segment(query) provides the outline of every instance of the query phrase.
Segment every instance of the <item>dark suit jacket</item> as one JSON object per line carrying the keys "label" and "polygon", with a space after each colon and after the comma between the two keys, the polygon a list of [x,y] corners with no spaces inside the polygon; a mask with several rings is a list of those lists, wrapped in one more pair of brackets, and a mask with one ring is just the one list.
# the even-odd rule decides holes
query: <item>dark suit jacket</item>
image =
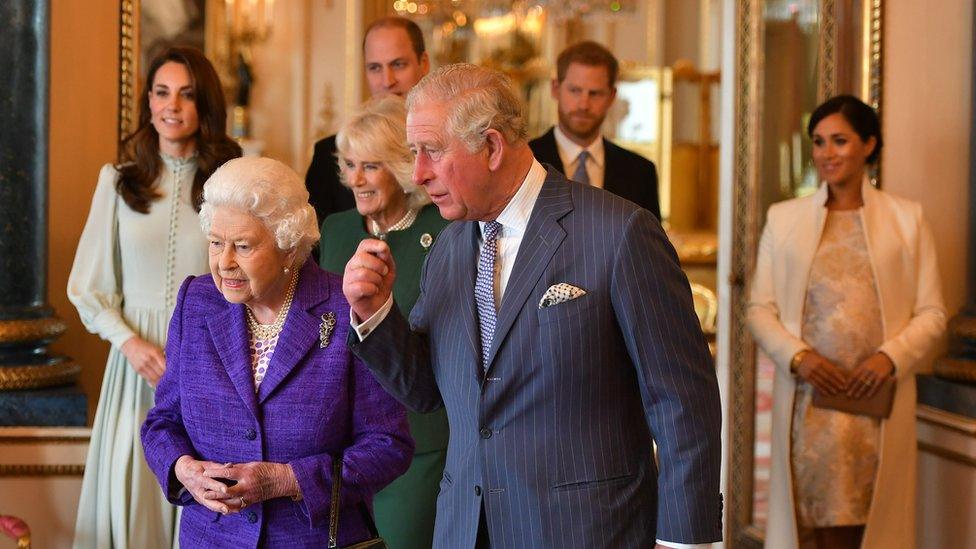
{"label": "dark suit jacket", "polygon": [[[658,194],[658,178],[655,165],[643,157],[620,147],[604,138],[605,158],[605,166],[604,189],[628,200],[648,210],[660,220],[660,210]],[[529,144],[536,158],[542,163],[551,165],[561,172],[564,168],[559,155],[553,127],[548,132],[533,140]]]}
{"label": "dark suit jacket", "polygon": [[[529,220],[499,311],[486,375],[482,375],[478,324],[474,297],[479,231],[477,222],[455,222],[445,228],[430,252],[421,277],[421,294],[407,323],[396,307],[362,343],[352,336],[349,345],[390,393],[415,410],[424,411],[446,406],[451,430],[446,466],[437,507],[435,547],[473,548],[483,503],[492,545],[507,548],[570,547],[600,548],[651,547],[656,539],[688,543],[712,542],[721,539],[720,453],[721,414],[715,369],[693,308],[689,285],[661,225],[651,213],[604,190],[572,183],[551,168]],[[584,289],[587,295],[540,310],[540,301],[550,286],[564,281]],[[655,470],[651,438],[659,444],[660,473]]]}
{"label": "dark suit jacket", "polygon": [[315,143],[313,157],[306,175],[306,187],[310,195],[309,202],[315,209],[319,226],[328,215],[356,207],[353,193],[342,184],[339,178],[339,167],[337,157],[336,135],[331,135]]}
{"label": "dark suit jacket", "polygon": [[[227,303],[209,275],[186,279],[180,290],[169,333],[166,350],[167,365],[141,433],[146,460],[172,504],[185,505],[180,522],[181,547],[325,547],[328,541],[333,456],[342,456],[343,464],[339,541],[343,545],[369,537],[360,501],[370,502],[374,494],[408,469],[414,451],[403,407],[387,394],[344,344],[348,325],[349,306],[341,291],[341,277],[323,271],[309,259],[302,269],[292,304],[267,373],[257,393],[254,388],[244,305]],[[291,464],[304,498],[300,503],[284,497],[251,503],[241,513],[222,516],[198,504],[170,474],[175,461],[184,454],[219,463],[263,461]],[[321,315],[331,311],[337,320],[329,346],[320,347]]]}

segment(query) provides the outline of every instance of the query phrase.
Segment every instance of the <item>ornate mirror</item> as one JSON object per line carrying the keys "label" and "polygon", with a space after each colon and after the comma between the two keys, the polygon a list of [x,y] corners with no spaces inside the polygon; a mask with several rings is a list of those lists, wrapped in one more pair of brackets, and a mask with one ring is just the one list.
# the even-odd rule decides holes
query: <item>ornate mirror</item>
{"label": "ornate mirror", "polygon": [[122,0],[120,7],[120,47],[119,142],[137,129],[139,94],[144,93],[146,71],[152,58],[169,46],[178,44],[198,47],[212,61],[224,85],[224,90],[228,105],[233,107],[233,132],[236,137],[246,137],[247,131],[246,113],[251,79],[251,47],[267,39],[274,5],[274,0]]}
{"label": "ornate mirror", "polygon": [[774,202],[812,192],[818,184],[804,127],[813,109],[824,99],[842,93],[854,94],[881,111],[883,0],[739,0],[736,5],[735,118],[731,285],[729,452],[727,502],[727,543],[733,547],[762,547],[765,524],[769,474],[770,420],[773,366],[757,349],[746,327],[746,307],[749,284],[766,209]]}

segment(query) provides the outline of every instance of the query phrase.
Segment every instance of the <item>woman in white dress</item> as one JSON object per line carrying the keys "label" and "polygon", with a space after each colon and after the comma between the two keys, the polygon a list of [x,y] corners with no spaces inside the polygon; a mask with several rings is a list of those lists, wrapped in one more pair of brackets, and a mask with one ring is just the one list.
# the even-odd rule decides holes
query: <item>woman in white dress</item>
{"label": "woman in white dress", "polygon": [[74,547],[79,548],[167,548],[175,545],[176,511],[159,492],[154,476],[146,466],[139,437],[140,427],[153,404],[154,388],[166,367],[162,346],[179,286],[185,277],[208,271],[207,241],[200,233],[197,217],[204,182],[223,162],[241,155],[241,148],[226,135],[226,108],[220,81],[212,65],[198,49],[174,46],[161,54],[149,65],[147,93],[142,98],[138,130],[124,143],[122,164],[103,166],[66,289],[86,328],[111,343],[88,453],[77,517]]}
{"label": "woman in white dress", "polygon": [[[761,240],[748,311],[749,327],[761,347],[775,361],[770,499],[765,541],[767,547],[794,549],[809,535],[818,549],[911,549],[914,545],[916,446],[915,429],[915,374],[945,331],[946,321],[933,238],[918,204],[872,187],[866,176],[866,165],[878,160],[882,144],[879,121],[874,110],[853,96],[839,96],[826,101],[812,113],[807,129],[813,145],[813,160],[823,184],[815,194],[772,205]],[[846,394],[850,399],[870,398],[889,377],[896,382],[891,414],[885,419],[819,408],[812,404],[813,393]]]}

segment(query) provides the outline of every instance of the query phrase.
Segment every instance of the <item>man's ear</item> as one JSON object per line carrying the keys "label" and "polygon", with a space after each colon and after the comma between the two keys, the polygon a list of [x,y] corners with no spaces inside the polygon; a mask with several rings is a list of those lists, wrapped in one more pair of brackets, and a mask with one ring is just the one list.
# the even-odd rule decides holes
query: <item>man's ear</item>
{"label": "man's ear", "polygon": [[553,78],[551,82],[551,94],[552,98],[558,102],[559,97],[558,96],[559,89],[560,83],[557,78]]}
{"label": "man's ear", "polygon": [[488,166],[491,171],[495,171],[501,166],[503,157],[507,147],[507,143],[504,137],[498,130],[489,128],[485,131],[486,145],[486,149],[488,156]]}
{"label": "man's ear", "polygon": [[428,53],[425,50],[421,55],[418,61],[421,69],[422,76],[426,76],[430,69],[430,65]]}

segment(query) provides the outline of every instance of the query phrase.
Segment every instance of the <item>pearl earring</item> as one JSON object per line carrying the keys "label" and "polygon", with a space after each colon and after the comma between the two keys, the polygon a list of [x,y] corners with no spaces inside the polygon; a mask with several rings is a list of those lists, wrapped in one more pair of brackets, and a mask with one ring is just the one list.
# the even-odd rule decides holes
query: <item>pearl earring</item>
{"label": "pearl earring", "polygon": [[284,270],[284,274],[288,274],[290,273],[290,269],[288,267],[284,267],[283,272]]}

